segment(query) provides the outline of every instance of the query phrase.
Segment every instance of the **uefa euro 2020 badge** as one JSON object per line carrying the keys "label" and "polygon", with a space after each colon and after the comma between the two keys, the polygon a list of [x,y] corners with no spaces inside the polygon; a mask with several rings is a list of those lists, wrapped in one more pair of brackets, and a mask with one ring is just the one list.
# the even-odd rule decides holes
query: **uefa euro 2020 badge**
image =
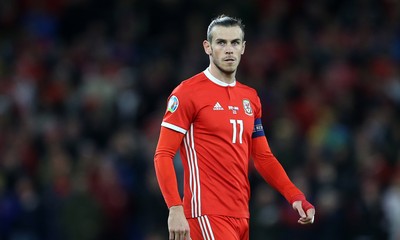
{"label": "uefa euro 2020 badge", "polygon": [[243,105],[245,113],[250,116],[253,115],[253,112],[250,101],[247,99],[243,99]]}
{"label": "uefa euro 2020 badge", "polygon": [[177,97],[174,95],[170,97],[168,104],[167,111],[171,112],[171,113],[175,112],[179,105],[179,101]]}

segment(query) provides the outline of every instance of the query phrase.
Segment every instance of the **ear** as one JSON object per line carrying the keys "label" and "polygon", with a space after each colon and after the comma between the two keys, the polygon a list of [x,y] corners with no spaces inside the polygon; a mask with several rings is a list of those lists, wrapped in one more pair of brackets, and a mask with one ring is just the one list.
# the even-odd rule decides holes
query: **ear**
{"label": "ear", "polygon": [[203,47],[206,54],[208,55],[212,54],[212,51],[210,42],[209,42],[206,40],[204,40],[203,43]]}
{"label": "ear", "polygon": [[242,47],[243,46],[241,54],[243,55],[245,51],[246,41],[243,41]]}

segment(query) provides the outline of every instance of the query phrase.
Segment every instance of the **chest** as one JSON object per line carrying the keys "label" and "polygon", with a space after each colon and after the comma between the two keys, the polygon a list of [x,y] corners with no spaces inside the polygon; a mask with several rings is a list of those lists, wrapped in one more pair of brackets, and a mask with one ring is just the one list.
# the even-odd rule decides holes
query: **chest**
{"label": "chest", "polygon": [[201,96],[202,100],[197,107],[198,111],[196,116],[195,123],[199,130],[206,134],[213,135],[217,135],[220,137],[228,139],[234,143],[241,143],[250,138],[253,130],[254,124],[255,108],[254,104],[251,100],[253,97],[245,93],[228,88],[214,90],[214,92],[205,93]]}

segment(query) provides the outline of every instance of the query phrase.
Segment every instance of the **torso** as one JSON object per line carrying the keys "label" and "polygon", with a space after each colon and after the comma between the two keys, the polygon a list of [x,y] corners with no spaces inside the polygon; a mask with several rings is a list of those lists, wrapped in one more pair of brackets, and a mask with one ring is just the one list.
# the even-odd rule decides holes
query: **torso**
{"label": "torso", "polygon": [[249,184],[248,179],[248,165],[254,121],[260,114],[260,106],[258,96],[254,90],[238,82],[231,86],[218,81],[208,74],[200,73],[177,87],[172,94],[179,98],[179,106],[175,112],[166,114],[163,122],[186,130],[184,140],[180,149],[185,172],[184,201],[185,213],[187,217],[197,217],[205,214],[212,215],[223,215],[237,217],[248,217]]}

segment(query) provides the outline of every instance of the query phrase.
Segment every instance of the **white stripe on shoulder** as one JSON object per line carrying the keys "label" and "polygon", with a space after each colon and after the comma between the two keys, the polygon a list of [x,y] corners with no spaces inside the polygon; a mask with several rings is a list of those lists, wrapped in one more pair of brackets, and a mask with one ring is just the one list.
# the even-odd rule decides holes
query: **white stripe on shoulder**
{"label": "white stripe on shoulder", "polygon": [[174,130],[183,134],[186,134],[187,130],[184,129],[175,125],[165,122],[163,122],[162,121],[161,126]]}

